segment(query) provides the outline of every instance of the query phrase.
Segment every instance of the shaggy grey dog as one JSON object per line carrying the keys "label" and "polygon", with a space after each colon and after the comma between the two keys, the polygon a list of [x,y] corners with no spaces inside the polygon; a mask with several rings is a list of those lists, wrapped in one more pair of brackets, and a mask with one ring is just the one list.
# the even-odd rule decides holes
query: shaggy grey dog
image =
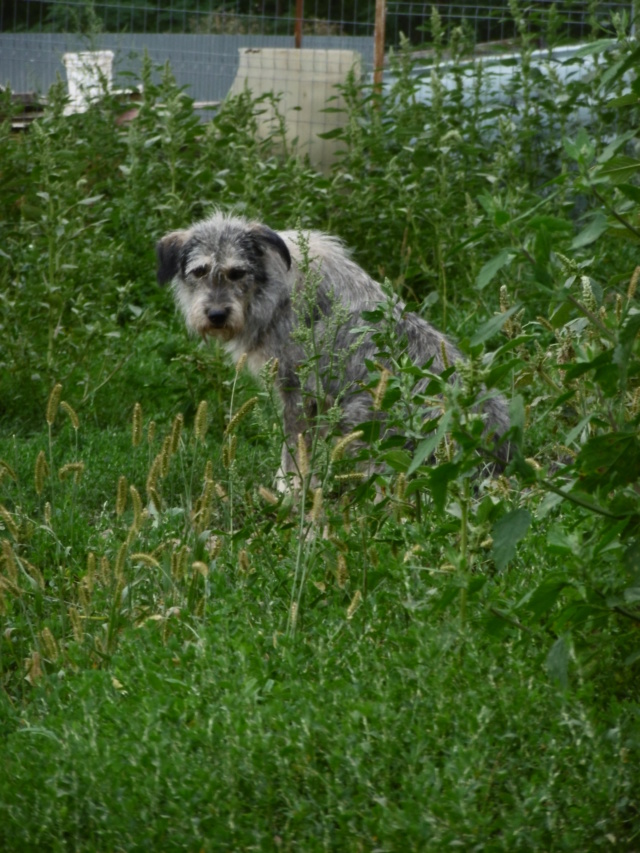
{"label": "shaggy grey dog", "polygon": [[[311,419],[338,402],[341,414],[340,428],[345,432],[380,415],[372,412],[372,396],[362,388],[370,380],[365,360],[375,360],[378,348],[361,313],[390,304],[381,286],[356,264],[338,239],[319,232],[275,232],[263,224],[219,212],[187,229],[168,233],[157,243],[158,279],[161,284],[173,282],[174,297],[190,331],[219,339],[236,362],[246,353],[248,367],[257,374],[270,359],[277,359],[277,385],[283,402],[285,437],[279,486],[298,470],[294,452],[299,434],[306,434]],[[453,344],[430,324],[397,302],[388,312],[400,355],[403,348],[416,365],[430,364],[430,371],[440,373],[463,357]],[[496,454],[505,461],[509,450],[497,440],[509,427],[506,403],[502,397],[489,397],[481,407],[486,430],[496,436]],[[309,361],[309,340],[312,344],[313,368],[301,369]]]}

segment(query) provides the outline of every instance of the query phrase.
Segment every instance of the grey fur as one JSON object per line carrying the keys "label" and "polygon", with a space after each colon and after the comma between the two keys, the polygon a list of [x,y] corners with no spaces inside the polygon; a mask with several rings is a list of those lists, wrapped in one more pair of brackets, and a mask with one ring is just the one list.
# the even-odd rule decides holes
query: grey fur
{"label": "grey fur", "polygon": [[[382,287],[355,263],[337,238],[313,230],[302,235],[293,231],[275,232],[262,224],[219,212],[185,230],[168,233],[157,245],[159,283],[173,282],[173,294],[189,330],[204,337],[219,337],[235,362],[246,352],[248,367],[257,374],[270,359],[278,359],[277,383],[283,404],[286,441],[283,450],[281,476],[285,479],[298,469],[291,451],[300,433],[304,434],[321,401],[324,407],[338,401],[342,412],[341,427],[345,432],[372,418],[371,397],[360,389],[369,378],[364,359],[375,360],[377,347],[369,334],[363,333],[358,341],[352,329],[366,325],[361,314],[388,302]],[[439,373],[463,357],[455,346],[440,332],[417,315],[406,311],[402,302],[394,304],[391,315],[398,340],[405,343],[407,354],[418,366],[431,362],[430,370]],[[482,405],[487,430],[499,437],[509,428],[506,401],[501,397],[491,397]],[[306,371],[305,388],[301,388],[300,367],[308,357],[295,329],[303,323],[312,327],[318,355],[316,370]],[[305,257],[313,280],[314,305],[305,300]],[[498,456],[506,460],[509,448],[496,444]],[[322,388],[315,387],[319,376]]]}

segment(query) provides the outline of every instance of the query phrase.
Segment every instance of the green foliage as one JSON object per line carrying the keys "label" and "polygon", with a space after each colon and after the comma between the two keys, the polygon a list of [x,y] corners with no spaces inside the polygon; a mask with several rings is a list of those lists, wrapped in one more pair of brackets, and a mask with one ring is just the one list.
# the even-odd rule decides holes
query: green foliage
{"label": "green foliage", "polygon": [[[526,57],[511,82],[519,106],[499,121],[488,69],[476,69],[470,106],[462,65],[455,64],[453,90],[446,89],[442,56],[436,57],[427,98],[407,54],[397,57],[395,84],[382,95],[350,81],[343,155],[329,176],[316,173],[284,146],[282,129],[266,141],[256,134],[261,106],[245,95],[226,102],[205,125],[167,70],[146,65],[137,117],[122,123],[122,104],[107,96],[82,115],[65,116],[63,92],[55,86],[45,117],[19,138],[0,127],[0,401],[0,727],[3,733],[0,784],[0,847],[47,849],[398,849],[635,849],[640,825],[635,792],[638,769],[637,706],[640,604],[640,364],[637,248],[640,225],[638,48],[622,35],[589,48],[597,60],[592,81],[539,80]],[[154,275],[154,239],[207,213],[214,204],[260,217],[276,228],[310,226],[342,235],[366,268],[383,279],[389,300],[363,318],[378,344],[367,389],[388,430],[375,418],[347,437],[336,434],[339,412],[328,403],[298,454],[300,489],[284,495],[271,489],[283,439],[270,364],[259,383],[225,364],[220,351],[188,341]],[[468,359],[437,375],[400,354],[389,309],[399,293],[454,333]],[[510,398],[512,460],[501,473],[480,413],[483,400],[500,391]],[[302,331],[310,385],[322,354],[312,333]],[[597,105],[578,129],[571,117],[590,100]]]}

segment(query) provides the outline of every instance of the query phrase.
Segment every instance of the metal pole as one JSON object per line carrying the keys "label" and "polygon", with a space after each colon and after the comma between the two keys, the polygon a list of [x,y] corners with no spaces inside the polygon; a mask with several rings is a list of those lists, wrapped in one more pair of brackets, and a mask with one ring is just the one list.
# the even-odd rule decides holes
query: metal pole
{"label": "metal pole", "polygon": [[379,93],[382,91],[383,72],[384,64],[385,38],[386,8],[386,0],[376,0],[375,17],[374,42],[374,90]]}
{"label": "metal pole", "polygon": [[295,42],[295,48],[300,49],[302,45],[302,35],[303,13],[303,8],[304,0],[296,0],[296,13],[294,30]]}

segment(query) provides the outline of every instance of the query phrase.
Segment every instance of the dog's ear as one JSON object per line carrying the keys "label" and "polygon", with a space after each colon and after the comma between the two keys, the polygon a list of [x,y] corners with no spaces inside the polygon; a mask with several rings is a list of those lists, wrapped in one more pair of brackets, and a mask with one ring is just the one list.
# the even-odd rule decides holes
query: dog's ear
{"label": "dog's ear", "polygon": [[178,274],[180,267],[181,253],[187,237],[187,231],[175,231],[164,236],[156,245],[157,265],[157,277],[159,284],[163,285],[169,283]]}
{"label": "dog's ear", "polygon": [[280,255],[284,261],[288,271],[291,267],[291,256],[288,247],[280,235],[266,226],[260,225],[254,228],[253,232],[257,239],[268,248],[275,249]]}

